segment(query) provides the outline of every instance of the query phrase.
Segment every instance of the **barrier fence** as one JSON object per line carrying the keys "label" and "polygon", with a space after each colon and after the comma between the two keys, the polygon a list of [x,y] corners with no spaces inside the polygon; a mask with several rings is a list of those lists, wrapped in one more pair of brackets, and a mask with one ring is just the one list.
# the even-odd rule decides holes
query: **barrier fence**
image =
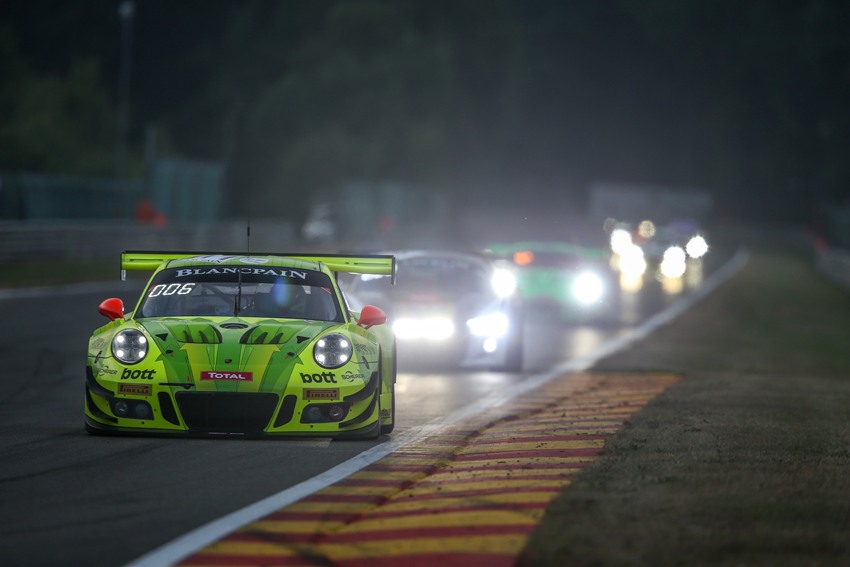
{"label": "barrier fence", "polygon": [[113,259],[124,250],[210,250],[233,251],[245,250],[268,251],[292,251],[301,244],[291,223],[262,221],[251,223],[250,243],[247,234],[247,223],[238,221],[217,221],[209,223],[171,224],[161,227],[137,224],[133,222],[70,222],[66,221],[32,222],[0,221],[0,264],[40,259],[56,259],[77,261],[106,260]]}

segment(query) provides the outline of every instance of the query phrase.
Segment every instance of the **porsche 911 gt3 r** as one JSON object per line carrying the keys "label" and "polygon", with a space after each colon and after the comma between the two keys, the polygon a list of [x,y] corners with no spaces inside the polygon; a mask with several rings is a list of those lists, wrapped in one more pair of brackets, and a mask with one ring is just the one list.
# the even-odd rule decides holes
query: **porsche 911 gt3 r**
{"label": "porsche 911 gt3 r", "polygon": [[163,252],[124,252],[121,260],[122,270],[155,270],[132,312],[125,312],[121,299],[111,297],[100,304],[99,311],[111,321],[95,331],[89,342],[85,394],[85,426],[90,433],[281,436],[375,437],[394,428],[395,340],[381,308],[366,305],[358,312],[350,310],[335,280],[337,271],[393,276],[395,263],[393,256],[340,256],[231,255]]}

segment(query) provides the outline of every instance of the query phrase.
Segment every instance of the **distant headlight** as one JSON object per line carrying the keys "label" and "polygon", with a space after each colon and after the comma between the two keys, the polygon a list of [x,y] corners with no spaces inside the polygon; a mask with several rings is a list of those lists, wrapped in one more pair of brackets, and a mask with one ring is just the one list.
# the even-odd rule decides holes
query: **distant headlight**
{"label": "distant headlight", "polygon": [[696,235],[689,240],[685,249],[688,255],[692,258],[696,259],[700,258],[706,254],[708,250],[708,245],[705,239],[701,235]]}
{"label": "distant headlight", "polygon": [[352,354],[352,343],[344,336],[337,333],[331,333],[319,339],[316,343],[313,350],[314,359],[316,363],[325,368],[336,368],[345,364],[350,361]]}
{"label": "distant headlight", "polygon": [[596,273],[590,272],[583,272],[574,279],[571,290],[574,298],[580,303],[584,305],[589,305],[595,303],[601,299],[604,293],[604,284],[602,280]]}
{"label": "distant headlight", "polygon": [[467,325],[471,334],[475,336],[484,337],[501,337],[507,334],[509,327],[509,319],[504,313],[498,312],[474,318],[467,320]]}
{"label": "distant headlight", "polygon": [[686,253],[681,247],[673,246],[665,250],[660,267],[661,272],[664,277],[671,278],[677,278],[682,276],[686,270]]}
{"label": "distant headlight", "polygon": [[148,351],[147,340],[143,333],[136,329],[125,329],[116,334],[112,341],[112,352],[115,358],[120,362],[124,364],[134,364],[139,362],[144,359]]}
{"label": "distant headlight", "polygon": [[620,255],[619,267],[622,274],[628,278],[635,278],[641,276],[645,271],[647,266],[643,250],[637,245],[632,244],[625,247],[623,251]]}
{"label": "distant headlight", "polygon": [[631,244],[632,246],[632,240],[631,235],[627,230],[619,228],[621,229],[614,229],[611,234],[610,239],[610,246],[613,252],[622,256]]}
{"label": "distant headlight", "polygon": [[494,271],[491,280],[491,284],[494,292],[501,298],[505,298],[509,297],[515,292],[517,285],[516,278],[512,272],[503,268],[499,268]]}
{"label": "distant headlight", "polygon": [[418,339],[420,338],[428,340],[445,340],[452,337],[455,331],[454,324],[451,319],[444,317],[431,317],[429,318],[398,318],[393,324],[393,330],[397,338],[403,340]]}

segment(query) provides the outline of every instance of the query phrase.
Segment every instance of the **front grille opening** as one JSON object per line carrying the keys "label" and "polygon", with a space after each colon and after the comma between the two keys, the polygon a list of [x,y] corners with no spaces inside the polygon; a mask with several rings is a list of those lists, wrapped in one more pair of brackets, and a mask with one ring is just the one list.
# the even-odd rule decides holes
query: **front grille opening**
{"label": "front grille opening", "polygon": [[167,392],[158,392],[158,401],[159,403],[161,416],[167,421],[175,425],[180,425],[179,420],[170,396]]}
{"label": "front grille opening", "polygon": [[190,431],[205,432],[227,432],[242,433],[261,432],[266,428],[278,403],[278,395],[271,393],[186,392],[178,392],[175,396],[180,412]]}
{"label": "front grille opening", "polygon": [[274,428],[279,428],[291,421],[297,401],[297,398],[294,394],[285,396],[277,417],[274,424]]}

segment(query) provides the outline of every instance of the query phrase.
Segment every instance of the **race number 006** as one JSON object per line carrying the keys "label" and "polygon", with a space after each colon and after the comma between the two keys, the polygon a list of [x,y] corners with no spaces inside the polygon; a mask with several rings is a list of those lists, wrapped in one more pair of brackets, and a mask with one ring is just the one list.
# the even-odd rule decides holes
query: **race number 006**
{"label": "race number 006", "polygon": [[190,293],[195,285],[194,283],[186,283],[182,284],[178,283],[174,283],[170,284],[160,284],[153,287],[147,297],[156,297],[160,295],[166,296],[175,295],[186,295]]}

